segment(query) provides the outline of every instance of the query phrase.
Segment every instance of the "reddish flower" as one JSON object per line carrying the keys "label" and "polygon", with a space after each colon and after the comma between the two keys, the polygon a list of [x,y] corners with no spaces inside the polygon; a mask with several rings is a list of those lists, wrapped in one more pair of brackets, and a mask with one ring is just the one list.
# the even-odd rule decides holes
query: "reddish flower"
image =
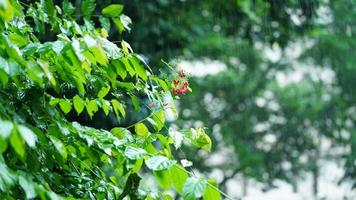
{"label": "reddish flower", "polygon": [[177,78],[173,80],[173,85],[174,85],[172,89],[172,93],[174,93],[176,95],[185,95],[188,90],[189,84],[187,81],[185,72],[183,70],[179,72],[178,71],[178,76]]}
{"label": "reddish flower", "polygon": [[181,78],[184,78],[186,76],[184,71],[182,70],[178,72],[178,76]]}
{"label": "reddish flower", "polygon": [[179,82],[178,80],[173,80],[174,85],[176,86],[180,83]]}

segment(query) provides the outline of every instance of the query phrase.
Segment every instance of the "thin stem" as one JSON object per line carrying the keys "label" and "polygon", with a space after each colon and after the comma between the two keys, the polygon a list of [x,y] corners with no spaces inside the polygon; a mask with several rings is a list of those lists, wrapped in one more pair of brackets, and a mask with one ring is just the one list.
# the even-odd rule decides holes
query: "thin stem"
{"label": "thin stem", "polygon": [[133,124],[132,124],[128,126],[124,128],[127,129],[128,129],[134,126],[139,123],[143,122],[152,116],[154,113],[151,113],[151,114],[142,119],[138,121]]}

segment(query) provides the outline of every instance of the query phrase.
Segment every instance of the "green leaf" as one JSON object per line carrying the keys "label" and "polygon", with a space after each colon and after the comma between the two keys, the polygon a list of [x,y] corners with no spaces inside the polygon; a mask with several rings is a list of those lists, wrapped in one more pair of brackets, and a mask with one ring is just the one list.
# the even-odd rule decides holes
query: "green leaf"
{"label": "green leaf", "polygon": [[28,44],[29,42],[27,38],[28,37],[26,37],[22,35],[20,35],[16,33],[10,33],[9,35],[9,39],[10,39],[12,43],[16,44],[20,47],[22,47]]}
{"label": "green leaf", "polygon": [[14,13],[14,9],[12,5],[11,5],[9,0],[3,0],[1,1],[0,2],[0,17],[5,21],[11,21],[13,19]]}
{"label": "green leaf", "polygon": [[2,69],[0,69],[0,80],[4,88],[5,87],[6,87],[8,83],[9,79],[9,78],[6,72]]}
{"label": "green leaf", "polygon": [[147,137],[148,133],[148,129],[143,123],[139,123],[135,125],[135,130],[136,134],[142,137],[143,138]]}
{"label": "green leaf", "polygon": [[113,21],[115,25],[121,34],[125,29],[125,28],[120,19],[121,18],[112,18]]}
{"label": "green leaf", "polygon": [[33,131],[25,126],[21,125],[18,125],[18,130],[22,137],[24,139],[28,146],[32,147],[36,147],[35,146],[37,140],[37,137]]}
{"label": "green leaf", "polygon": [[98,94],[98,98],[103,98],[109,93],[110,89],[110,85],[107,84],[106,87],[102,87],[99,92]]}
{"label": "green leaf", "polygon": [[64,0],[62,4],[62,10],[64,15],[70,15],[74,13],[75,9],[72,3],[67,0]]}
{"label": "green leaf", "polygon": [[208,183],[204,194],[203,197],[204,200],[221,200],[221,195],[219,190],[218,189],[218,183],[213,179],[208,179]]}
{"label": "green leaf", "polygon": [[24,140],[20,136],[18,131],[14,129],[12,132],[12,134],[10,136],[10,143],[13,148],[17,154],[18,154],[20,158],[24,158],[25,154],[25,145]]}
{"label": "green leaf", "polygon": [[81,10],[83,14],[84,17],[89,18],[90,18],[95,9],[96,6],[95,1],[96,0],[83,0],[81,6]]}
{"label": "green leaf", "polygon": [[183,199],[186,200],[194,200],[199,198],[202,197],[206,189],[206,181],[202,179],[200,179],[193,177],[191,177],[187,179],[183,186]]}
{"label": "green leaf", "polygon": [[126,148],[124,153],[126,157],[132,160],[136,160],[142,158],[146,155],[147,155],[147,154],[146,150],[142,149],[143,148],[139,148],[131,147],[130,146]]}
{"label": "green leaf", "polygon": [[76,94],[73,98],[73,102],[74,108],[78,115],[83,112],[83,111],[85,107],[85,102],[82,98],[77,95]]}
{"label": "green leaf", "polygon": [[129,56],[129,61],[131,65],[134,68],[140,78],[141,77],[143,80],[147,80],[147,76],[146,71],[144,66],[139,63],[139,62],[135,57],[131,56],[130,58]]}
{"label": "green leaf", "polygon": [[121,41],[122,51],[124,52],[125,56],[129,56],[130,53],[133,53],[133,49],[131,48],[130,44],[123,40]]}
{"label": "green leaf", "polygon": [[154,171],[153,174],[158,182],[161,186],[163,189],[168,190],[170,187],[172,183],[172,178],[171,180],[170,172],[167,170],[160,170],[158,171]]}
{"label": "green leaf", "polygon": [[11,133],[13,129],[13,123],[9,121],[4,121],[0,120],[0,135],[3,139],[7,139]]}
{"label": "green leaf", "polygon": [[117,81],[116,84],[118,87],[127,89],[128,90],[133,90],[135,89],[135,85],[131,82],[121,82]]}
{"label": "green leaf", "polygon": [[87,112],[91,119],[93,117],[94,113],[96,113],[98,111],[98,107],[97,103],[95,99],[94,100],[90,100],[86,99],[86,108]]}
{"label": "green leaf", "polygon": [[141,169],[143,162],[143,158],[136,160],[136,162],[134,166],[131,170],[132,173],[139,173],[137,172]]}
{"label": "green leaf", "polygon": [[67,158],[67,150],[65,146],[62,142],[62,141],[53,136],[49,136],[51,141],[56,149],[60,154],[63,158],[65,161]]}
{"label": "green leaf", "polygon": [[122,104],[115,99],[112,99],[111,102],[115,113],[119,120],[119,111],[124,118],[126,115],[126,113]]}
{"label": "green leaf", "polygon": [[201,134],[198,139],[197,138],[194,142],[196,145],[204,150],[208,151],[209,152],[211,151],[212,143],[210,138],[207,134],[203,133],[205,134]]}
{"label": "green leaf", "polygon": [[130,31],[132,29],[128,26],[132,23],[131,19],[127,16],[123,14],[121,14],[120,17],[120,21],[122,25],[126,30]]}
{"label": "green leaf", "polygon": [[173,138],[173,142],[176,149],[180,148],[182,144],[184,139],[184,135],[178,131],[175,130],[171,128],[169,130],[169,135]]}
{"label": "green leaf", "polygon": [[119,60],[113,60],[112,63],[114,66],[117,74],[123,79],[125,79],[126,75],[127,77],[127,72],[125,67],[123,63]]}
{"label": "green leaf", "polygon": [[124,139],[126,136],[131,134],[130,131],[124,128],[114,127],[116,128],[110,129],[112,130],[110,132],[114,135],[120,139]]}
{"label": "green leaf", "polygon": [[124,7],[123,5],[119,4],[114,4],[110,5],[106,7],[102,10],[102,14],[106,15],[110,17],[116,17],[120,15]]}
{"label": "green leaf", "polygon": [[136,73],[135,69],[134,69],[130,63],[128,58],[126,57],[122,57],[120,60],[124,65],[126,69],[129,73],[132,78]]}
{"label": "green leaf", "polygon": [[72,105],[70,101],[66,99],[60,99],[59,104],[60,107],[62,111],[66,114],[67,114],[71,111],[72,107]]}
{"label": "green leaf", "polygon": [[88,34],[86,34],[83,38],[84,41],[88,48],[96,47],[97,45],[97,41],[92,37]]}
{"label": "green leaf", "polygon": [[103,16],[99,16],[99,21],[102,27],[108,32],[110,32],[111,26],[111,24],[109,18]]}
{"label": "green leaf", "polygon": [[149,159],[145,160],[145,163],[148,168],[154,171],[168,169],[177,163],[176,162],[175,160],[170,160],[166,157],[159,155],[156,156],[150,157]]}
{"label": "green leaf", "polygon": [[163,110],[158,110],[160,111],[155,112],[152,117],[153,120],[155,121],[156,125],[155,127],[156,131],[159,131],[164,127],[165,123],[165,114]]}
{"label": "green leaf", "polygon": [[32,199],[36,197],[36,196],[35,186],[32,181],[30,181],[26,178],[23,176],[19,176],[19,184],[25,192],[26,198],[27,199]]}
{"label": "green leaf", "polygon": [[181,165],[177,164],[176,164],[169,169],[173,184],[174,187],[179,194],[182,194],[182,189],[185,182],[188,178],[189,177],[188,174]]}
{"label": "green leaf", "polygon": [[1,154],[6,151],[6,150],[8,146],[8,142],[4,139],[1,137],[0,138],[0,154]]}
{"label": "green leaf", "polygon": [[54,0],[45,0],[44,9],[44,10],[49,16],[54,17],[55,17],[56,13],[55,7],[53,1]]}
{"label": "green leaf", "polygon": [[211,150],[212,144],[210,137],[206,134],[203,128],[198,128],[196,129],[191,129],[188,133],[187,137],[191,140],[191,142],[193,145],[209,152]]}
{"label": "green leaf", "polygon": [[60,101],[60,99],[56,98],[51,98],[50,102],[49,100],[49,104],[50,106],[54,106],[57,105]]}
{"label": "green leaf", "polygon": [[138,99],[135,95],[131,95],[130,97],[134,108],[135,112],[138,112],[140,109],[139,104],[139,100]]}
{"label": "green leaf", "polygon": [[104,66],[108,63],[108,59],[106,55],[104,50],[101,47],[97,46],[95,47],[90,48],[90,52],[94,55],[95,55],[96,61],[100,64]]}
{"label": "green leaf", "polygon": [[107,101],[103,99],[100,99],[101,105],[102,108],[106,116],[109,114],[110,110],[110,103]]}

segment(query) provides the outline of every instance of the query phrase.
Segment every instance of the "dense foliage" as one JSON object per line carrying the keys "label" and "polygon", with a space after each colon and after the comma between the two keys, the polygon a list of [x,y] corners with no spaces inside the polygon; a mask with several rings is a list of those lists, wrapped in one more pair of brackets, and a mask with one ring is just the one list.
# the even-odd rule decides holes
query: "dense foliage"
{"label": "dense foliage", "polygon": [[[75,5],[66,0],[57,5],[51,0],[42,0],[31,4],[13,0],[0,0],[0,153],[0,199],[63,199],[173,199],[167,192],[171,187],[184,199],[191,200],[201,197],[206,200],[221,198],[215,181],[200,178],[184,169],[190,161],[180,163],[172,156],[186,143],[207,151],[211,150],[211,140],[202,128],[178,130],[167,128],[165,121],[175,118],[174,104],[170,91],[178,86],[176,78],[179,77],[179,95],[186,93],[189,88],[182,74],[173,74],[172,78],[165,74],[155,75],[141,56],[134,52],[126,41],[112,42],[107,39],[112,23],[117,31],[118,37],[129,28],[130,20],[127,16],[122,14],[123,6],[119,4],[108,5],[97,13],[95,0],[77,1]],[[140,180],[148,177],[152,174],[161,188],[158,192],[153,190],[152,185],[144,185]],[[96,127],[110,127],[95,123],[92,119],[97,119],[101,122],[109,121],[113,127],[110,131]],[[126,120],[126,115],[135,115],[141,117],[130,125],[130,120]]]}

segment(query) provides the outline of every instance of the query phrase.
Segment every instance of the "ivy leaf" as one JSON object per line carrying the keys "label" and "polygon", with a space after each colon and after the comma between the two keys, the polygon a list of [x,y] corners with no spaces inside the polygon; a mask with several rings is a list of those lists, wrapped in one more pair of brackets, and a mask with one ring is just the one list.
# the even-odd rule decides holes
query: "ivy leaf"
{"label": "ivy leaf", "polygon": [[120,15],[124,7],[123,5],[119,4],[112,4],[106,7],[102,10],[102,14],[106,15],[110,17],[116,17]]}
{"label": "ivy leaf", "polygon": [[95,1],[96,0],[83,0],[81,5],[81,9],[84,17],[86,18],[90,18],[95,9],[96,6]]}
{"label": "ivy leaf", "polygon": [[150,157],[149,159],[145,160],[145,163],[148,168],[154,171],[168,169],[177,163],[176,162],[175,160],[170,160],[166,157],[159,155],[156,156]]}
{"label": "ivy leaf", "polygon": [[78,115],[83,112],[85,106],[85,102],[82,98],[77,95],[76,94],[73,98],[73,102],[74,108],[76,111]]}
{"label": "ivy leaf", "polygon": [[107,84],[106,87],[102,87],[99,92],[98,94],[98,98],[103,98],[109,93],[110,89],[110,85]]}
{"label": "ivy leaf", "polygon": [[182,189],[185,182],[188,178],[189,177],[187,173],[181,165],[177,164],[176,164],[169,169],[172,180],[173,185],[176,190],[179,194],[182,194]]}
{"label": "ivy leaf", "polygon": [[183,199],[186,200],[194,200],[199,198],[202,197],[206,189],[206,181],[202,179],[200,179],[193,177],[191,177],[187,179],[183,186],[182,192],[183,194]]}
{"label": "ivy leaf", "polygon": [[13,129],[13,123],[9,121],[4,121],[0,120],[0,136],[4,139],[8,138],[11,133]]}
{"label": "ivy leaf", "polygon": [[62,99],[59,101],[59,105],[62,111],[66,114],[67,114],[71,111],[71,107],[72,105],[70,101],[66,99]]}
{"label": "ivy leaf", "polygon": [[34,132],[30,129],[25,126],[21,125],[18,125],[18,130],[22,137],[24,139],[28,146],[33,147],[35,147],[35,144],[37,140],[37,138]]}
{"label": "ivy leaf", "polygon": [[136,134],[142,137],[143,138],[147,137],[148,133],[148,130],[146,126],[142,123],[139,123],[135,125],[135,130]]}
{"label": "ivy leaf", "polygon": [[218,186],[217,182],[213,179],[208,179],[208,183],[205,192],[203,196],[203,200],[221,200],[221,195],[219,189],[218,191]]}
{"label": "ivy leaf", "polygon": [[136,160],[142,158],[146,155],[147,155],[147,154],[146,150],[145,150],[141,148],[128,147],[126,148],[124,153],[126,157],[132,160]]}

